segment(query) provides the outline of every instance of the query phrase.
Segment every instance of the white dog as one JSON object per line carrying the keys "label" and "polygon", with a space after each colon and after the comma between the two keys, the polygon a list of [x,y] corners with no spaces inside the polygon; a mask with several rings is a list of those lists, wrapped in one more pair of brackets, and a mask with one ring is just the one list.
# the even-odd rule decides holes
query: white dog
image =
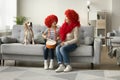
{"label": "white dog", "polygon": [[25,46],[27,44],[34,44],[34,34],[32,28],[32,22],[26,22],[24,25],[24,42]]}

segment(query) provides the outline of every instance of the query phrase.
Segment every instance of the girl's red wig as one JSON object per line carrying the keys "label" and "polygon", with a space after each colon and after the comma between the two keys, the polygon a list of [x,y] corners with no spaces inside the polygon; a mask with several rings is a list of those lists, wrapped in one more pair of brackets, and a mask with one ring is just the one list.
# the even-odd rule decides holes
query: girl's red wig
{"label": "girl's red wig", "polygon": [[67,9],[65,12],[65,14],[68,18],[70,21],[71,22],[75,22],[79,21],[79,16],[77,12],[72,9]]}
{"label": "girl's red wig", "polygon": [[49,29],[54,21],[55,22],[56,22],[57,24],[58,20],[57,16],[52,14],[52,15],[47,16],[45,19],[45,24]]}

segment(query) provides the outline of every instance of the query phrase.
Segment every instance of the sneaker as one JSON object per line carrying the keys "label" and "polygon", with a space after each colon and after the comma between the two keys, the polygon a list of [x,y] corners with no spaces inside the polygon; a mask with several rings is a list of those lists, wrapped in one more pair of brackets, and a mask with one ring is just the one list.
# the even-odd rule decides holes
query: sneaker
{"label": "sneaker", "polygon": [[46,60],[44,60],[44,69],[47,70],[48,68],[48,61]]}
{"label": "sneaker", "polygon": [[63,64],[60,64],[58,68],[54,71],[59,72],[60,72],[64,71],[65,67]]}
{"label": "sneaker", "polygon": [[64,72],[68,72],[72,70],[72,67],[69,65],[68,64],[64,70]]}
{"label": "sneaker", "polygon": [[54,60],[52,59],[50,60],[49,69],[53,69],[54,67]]}

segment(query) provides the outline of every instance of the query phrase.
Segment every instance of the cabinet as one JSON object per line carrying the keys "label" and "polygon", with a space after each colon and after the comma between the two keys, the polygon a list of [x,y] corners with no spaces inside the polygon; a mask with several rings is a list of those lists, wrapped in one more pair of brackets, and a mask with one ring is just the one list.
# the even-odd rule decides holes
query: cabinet
{"label": "cabinet", "polygon": [[106,38],[105,40],[106,36],[106,18],[107,12],[101,11],[97,11],[93,12],[90,12],[89,15],[89,19],[90,25],[95,27],[94,30],[94,36],[96,37],[100,37],[102,40],[103,44],[107,45],[106,44]]}

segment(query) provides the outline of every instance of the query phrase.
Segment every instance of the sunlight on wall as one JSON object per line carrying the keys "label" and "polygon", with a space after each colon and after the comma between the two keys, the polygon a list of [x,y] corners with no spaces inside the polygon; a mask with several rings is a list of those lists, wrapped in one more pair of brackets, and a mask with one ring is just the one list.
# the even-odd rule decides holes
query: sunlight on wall
{"label": "sunlight on wall", "polygon": [[17,4],[16,0],[0,0],[0,30],[2,30],[11,29],[14,24],[15,24],[14,21],[14,17],[16,17],[17,7],[17,5],[16,2]]}

